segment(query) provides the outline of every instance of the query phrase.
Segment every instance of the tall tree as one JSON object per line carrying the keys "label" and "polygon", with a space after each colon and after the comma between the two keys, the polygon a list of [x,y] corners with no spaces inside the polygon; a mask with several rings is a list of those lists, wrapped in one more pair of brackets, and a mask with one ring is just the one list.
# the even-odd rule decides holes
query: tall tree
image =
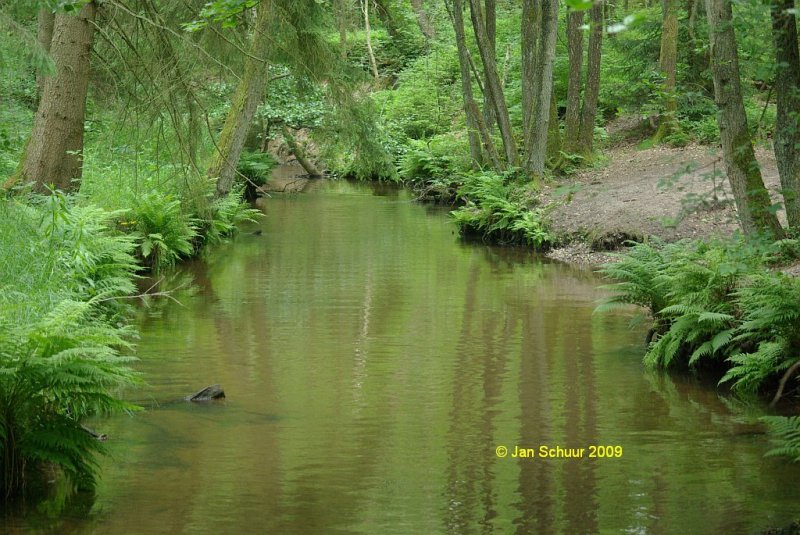
{"label": "tall tree", "polygon": [[335,0],[333,6],[336,24],[339,36],[339,43],[341,59],[346,59],[348,51],[347,34],[347,30],[349,19],[349,3],[345,0]]}
{"label": "tall tree", "polygon": [[[483,12],[489,45],[492,54],[496,59],[497,53],[496,30],[497,19],[496,8],[496,0],[484,0],[484,10]],[[491,132],[496,121],[494,110],[491,104],[489,96],[487,92],[484,96],[484,121]]]}
{"label": "tall tree", "polygon": [[774,0],[771,6],[772,29],[775,46],[777,72],[775,82],[777,111],[774,147],[781,183],[788,222],[791,228],[800,228],[800,54],[798,50],[798,39],[794,0]]}
{"label": "tall tree", "polygon": [[423,0],[411,0],[411,4],[417,18],[418,25],[427,42],[433,40],[436,36],[435,29],[426,10],[425,9]]}
{"label": "tall tree", "polygon": [[535,104],[535,86],[533,82],[538,75],[537,61],[539,57],[537,53],[539,33],[538,28],[541,21],[541,3],[536,1],[523,1],[522,6],[521,29],[521,58],[522,88],[523,140],[531,140],[534,125],[532,117]]}
{"label": "tall tree", "polygon": [[711,46],[711,61],[716,103],[719,109],[718,119],[724,159],[728,178],[734,194],[740,225],[746,234],[765,232],[776,238],[782,236],[783,232],[774,212],[770,210],[770,198],[763,181],[748,129],[741,88],[736,39],[732,22],[731,0],[705,0]]}
{"label": "tall tree", "polygon": [[468,131],[471,157],[474,165],[482,163],[481,142],[493,168],[498,169],[503,167],[500,159],[473,95],[471,72],[471,60],[467,46],[464,27],[463,12],[464,7],[463,0],[453,0],[453,9],[450,13],[456,38],[461,78],[462,94]]}
{"label": "tall tree", "polygon": [[6,183],[7,187],[19,182],[33,182],[36,190],[43,191],[50,184],[64,191],[74,190],[82,173],[82,159],[86,102],[90,69],[90,55],[95,28],[94,23],[98,6],[92,1],[84,5],[77,14],[61,12],[55,16],[50,50],[56,70],[55,74],[44,78],[41,97],[34,121],[33,129],[16,172]]}
{"label": "tall tree", "polygon": [[233,185],[236,174],[236,167],[244,145],[251,122],[263,94],[267,79],[268,65],[266,60],[269,40],[269,28],[271,17],[271,0],[263,0],[257,7],[257,17],[243,75],[236,88],[228,114],[216,145],[216,149],[207,173],[211,177],[217,178],[216,193],[218,197],[227,195]]}
{"label": "tall tree", "polygon": [[678,0],[662,0],[662,27],[659,68],[664,78],[661,91],[664,95],[663,110],[659,118],[659,125],[654,140],[658,142],[677,128],[676,114],[677,110],[677,104],[675,96],[677,67],[678,29]]}
{"label": "tall tree", "polygon": [[[53,34],[55,19],[55,13],[50,9],[44,8],[40,8],[37,17],[37,41],[43,51],[49,53]],[[43,92],[44,78],[42,74],[37,74],[37,105]]]}
{"label": "tall tree", "polygon": [[366,43],[370,65],[372,74],[375,79],[379,78],[376,60],[372,46],[370,21],[369,14],[369,4],[370,0],[362,0],[362,10],[364,21],[366,39]]}
{"label": "tall tree", "polygon": [[595,0],[590,12],[591,30],[588,43],[587,76],[584,94],[584,100],[581,115],[580,140],[580,152],[588,159],[592,159],[593,151],[594,129],[597,111],[600,81],[600,72],[602,52],[603,22],[603,0]]}
{"label": "tall tree", "polygon": [[584,16],[583,11],[570,8],[568,12],[567,21],[568,63],[569,67],[565,124],[564,150],[569,153],[579,153],[580,143],[581,101],[583,58],[583,32],[582,28]]}
{"label": "tall tree", "polygon": [[512,131],[507,105],[497,69],[495,58],[481,12],[481,6],[479,0],[470,0],[470,14],[475,35],[485,74],[485,89],[489,94],[499,128],[507,163],[512,166],[517,166],[518,161],[517,150]]}
{"label": "tall tree", "polygon": [[[522,84],[533,84],[533,111],[531,115],[531,121],[530,138],[525,140],[526,154],[525,169],[536,179],[544,174],[547,152],[551,105],[553,89],[553,65],[555,58],[558,12],[558,0],[541,0],[541,23],[538,42],[536,65],[537,72],[533,72],[533,79],[523,79]],[[522,48],[533,46],[525,37],[529,35],[526,31],[523,35]],[[530,3],[538,0],[523,0],[524,3]]]}

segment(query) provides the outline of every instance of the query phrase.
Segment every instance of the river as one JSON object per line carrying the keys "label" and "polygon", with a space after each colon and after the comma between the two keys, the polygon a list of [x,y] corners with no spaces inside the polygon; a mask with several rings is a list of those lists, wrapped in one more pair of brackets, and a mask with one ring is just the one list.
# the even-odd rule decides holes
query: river
{"label": "river", "polygon": [[[52,529],[58,533],[365,533],[370,534],[509,533],[747,533],[787,523],[800,512],[800,467],[764,455],[770,442],[745,423],[752,412],[692,377],[675,377],[646,370],[641,363],[645,327],[628,326],[635,310],[593,315],[602,282],[589,272],[550,262],[523,249],[460,242],[445,210],[416,204],[405,191],[319,180],[304,194],[274,195],[264,203],[265,218],[230,242],[183,266],[166,281],[173,287],[191,279],[195,285],[140,311],[139,368],[148,384],[131,395],[148,409],[96,423],[111,438],[95,498],[49,522],[34,514],[6,524],[12,533]],[[193,404],[176,400],[210,383],[221,383],[228,396],[224,402]],[[542,457],[558,447],[583,458]],[[534,457],[511,457],[519,448]]]}

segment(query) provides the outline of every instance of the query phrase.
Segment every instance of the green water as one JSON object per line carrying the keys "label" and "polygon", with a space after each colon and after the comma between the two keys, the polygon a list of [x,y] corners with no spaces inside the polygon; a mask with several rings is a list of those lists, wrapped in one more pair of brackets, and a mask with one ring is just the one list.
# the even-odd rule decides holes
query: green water
{"label": "green water", "polygon": [[[166,300],[141,313],[140,368],[149,384],[133,394],[140,402],[159,405],[133,417],[120,416],[96,425],[110,436],[111,456],[103,460],[102,479],[94,500],[50,523],[33,514],[5,523],[11,533],[49,525],[55,533],[365,533],[374,534],[501,533],[750,533],[800,517],[800,467],[762,456],[770,446],[764,435],[748,433],[740,410],[706,384],[647,372],[640,363],[644,331],[627,327],[633,312],[593,316],[601,282],[587,272],[548,262],[525,251],[460,243],[445,212],[413,203],[406,193],[341,183],[317,183],[305,194],[268,198],[259,237],[248,233],[182,269],[170,283],[190,273],[197,289],[176,293],[181,305]],[[621,458],[544,459],[538,456],[540,447],[621,446]],[[227,401],[209,404],[167,403],[211,383],[222,383]],[[497,447],[535,449],[535,458],[498,458]]]}

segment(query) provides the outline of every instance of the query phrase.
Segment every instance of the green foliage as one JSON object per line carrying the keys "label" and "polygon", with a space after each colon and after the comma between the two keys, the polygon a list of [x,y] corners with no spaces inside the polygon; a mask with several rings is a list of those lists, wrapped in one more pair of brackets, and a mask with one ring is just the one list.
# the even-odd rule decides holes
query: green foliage
{"label": "green foliage", "polygon": [[785,257],[784,250],[792,244],[738,238],[727,242],[636,245],[616,263],[606,264],[602,269],[605,276],[618,281],[608,286],[615,294],[598,307],[600,311],[626,304],[648,307],[654,319],[653,336],[644,360],[651,366],[669,367],[679,364],[692,366],[713,361],[724,362],[728,369],[720,383],[731,382],[740,393],[757,393],[800,358],[797,352],[800,345],[800,281],[782,274],[766,272],[763,264]]}
{"label": "green foliage", "polygon": [[212,244],[221,242],[224,238],[233,234],[238,231],[238,225],[245,222],[255,222],[262,212],[251,208],[243,201],[244,185],[235,186],[227,196],[213,200],[210,209],[210,217],[200,222],[201,226],[200,231],[205,243]]}
{"label": "green foliage", "polygon": [[431,137],[428,141],[410,140],[407,152],[400,157],[399,174],[402,179],[411,182],[416,182],[433,180],[441,180],[468,171],[470,166],[470,156],[464,139],[456,139],[452,134]]}
{"label": "green foliage", "polygon": [[197,235],[197,222],[185,213],[179,199],[156,192],[150,192],[142,195],[134,201],[133,207],[122,225],[131,229],[134,235],[141,239],[140,253],[144,263],[156,271],[171,266],[180,258],[191,256],[194,251],[194,240]]}
{"label": "green foliage", "polygon": [[775,416],[765,416],[759,419],[768,425],[770,433],[773,437],[776,447],[768,452],[766,456],[783,456],[791,458],[795,462],[800,461],[800,416],[789,417]]}
{"label": "green foliage", "polygon": [[264,185],[270,177],[272,170],[277,164],[274,158],[271,154],[264,152],[259,152],[243,151],[240,157],[237,167],[238,173],[244,176],[251,183],[258,186]]}
{"label": "green foliage", "polygon": [[525,188],[507,183],[507,177],[488,172],[469,174],[458,194],[465,199],[466,205],[450,213],[462,235],[478,234],[505,243],[526,243],[538,249],[547,248],[553,241],[553,235],[549,232],[544,210],[529,207],[530,199]]}
{"label": "green foliage", "polygon": [[10,201],[0,201],[0,378],[0,492],[5,498],[16,494],[46,466],[57,467],[74,486],[86,488],[93,486],[97,469],[95,455],[103,451],[102,444],[80,426],[81,420],[89,416],[134,408],[118,399],[115,393],[119,388],[137,382],[137,376],[127,366],[132,359],[121,354],[130,350],[135,331],[118,322],[127,310],[115,300],[134,291],[131,279],[136,268],[132,238],[113,233],[109,226],[110,215],[94,207],[75,206],[62,196],[56,194],[42,202],[35,198],[36,206]]}
{"label": "green foliage", "polygon": [[747,392],[756,392],[758,388],[777,373],[785,370],[800,358],[800,280],[779,273],[772,275],[757,274],[752,277],[749,285],[739,290],[736,296],[737,303],[742,312],[742,322],[737,331],[736,341],[745,347],[754,349],[731,356],[730,361],[733,365],[722,381],[733,381],[734,387]]}
{"label": "green foliage", "polygon": [[606,264],[601,267],[601,271],[606,278],[618,281],[613,284],[602,287],[615,293],[596,308],[596,312],[603,312],[626,305],[635,305],[648,309],[654,318],[667,304],[667,290],[660,279],[668,263],[662,244],[658,243],[652,245],[644,243],[634,244],[626,254],[614,255],[619,261]]}
{"label": "green foliage", "polygon": [[461,108],[457,83],[459,79],[459,70],[455,46],[434,50],[431,54],[419,58],[400,74],[396,89],[382,91],[375,94],[374,99],[383,110],[382,119],[407,139],[421,139],[449,132],[453,118]]}

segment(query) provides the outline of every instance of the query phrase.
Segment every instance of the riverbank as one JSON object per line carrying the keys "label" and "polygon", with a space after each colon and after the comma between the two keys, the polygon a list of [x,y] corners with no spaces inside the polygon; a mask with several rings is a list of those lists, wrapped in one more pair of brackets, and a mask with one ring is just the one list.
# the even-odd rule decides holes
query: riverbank
{"label": "riverbank", "polygon": [[[602,165],[581,171],[564,181],[546,185],[539,196],[539,201],[544,204],[555,202],[554,210],[550,214],[550,224],[559,245],[546,254],[552,258],[580,265],[597,266],[612,259],[606,252],[621,250],[627,240],[640,241],[654,237],[668,243],[686,239],[726,238],[738,230],[732,193],[724,173],[724,167],[719,150],[715,147],[695,145],[679,148],[662,146],[640,149],[634,143],[622,143],[603,152],[605,161]],[[764,178],[775,202],[779,200],[779,180],[773,152],[765,147],[758,147],[757,154]],[[572,193],[568,201],[556,193],[566,188]]]}

